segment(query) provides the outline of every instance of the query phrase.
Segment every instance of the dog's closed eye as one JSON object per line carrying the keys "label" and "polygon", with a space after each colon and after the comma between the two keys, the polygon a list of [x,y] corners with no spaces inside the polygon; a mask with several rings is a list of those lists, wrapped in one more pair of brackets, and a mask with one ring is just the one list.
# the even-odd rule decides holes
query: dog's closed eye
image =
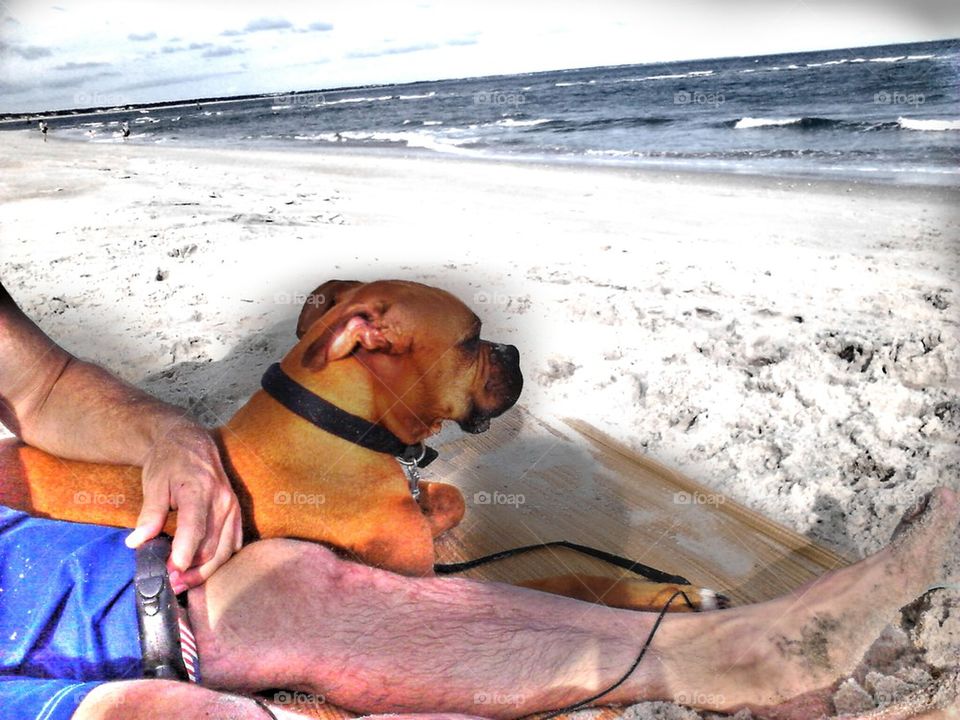
{"label": "dog's closed eye", "polygon": [[461,341],[458,345],[459,347],[468,352],[475,352],[479,347],[480,339],[479,334],[476,335]]}
{"label": "dog's closed eye", "polygon": [[476,318],[469,332],[464,339],[460,340],[457,345],[464,350],[471,353],[478,350],[480,341],[481,323],[480,319]]}

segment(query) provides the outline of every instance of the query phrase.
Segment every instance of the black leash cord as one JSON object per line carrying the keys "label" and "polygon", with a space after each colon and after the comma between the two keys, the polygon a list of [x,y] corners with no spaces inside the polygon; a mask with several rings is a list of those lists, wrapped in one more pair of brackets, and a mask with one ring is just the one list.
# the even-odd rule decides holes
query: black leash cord
{"label": "black leash cord", "polygon": [[609,552],[564,540],[560,540],[513,548],[463,562],[443,564],[436,564],[433,571],[438,575],[458,573],[494,561],[544,548],[555,547],[563,547],[604,561],[656,582],[689,585],[690,581],[681,576],[669,574],[657,569]]}
{"label": "black leash cord", "polygon": [[[557,716],[583,708],[613,691],[623,684],[627,680],[640,664],[652,642],[655,635],[671,604],[678,596],[682,596],[686,604],[692,608],[693,606],[687,595],[682,591],[678,590],[668,599],[664,606],[659,612],[658,616],[634,662],[621,678],[604,690],[583,700],[553,711],[541,716],[540,720],[548,720]],[[532,713],[517,719],[531,717],[537,713]]]}
{"label": "black leash cord", "polygon": [[266,713],[271,720],[278,720],[276,715],[264,700],[253,695],[244,695],[241,697],[246,697],[250,699],[262,710]]}

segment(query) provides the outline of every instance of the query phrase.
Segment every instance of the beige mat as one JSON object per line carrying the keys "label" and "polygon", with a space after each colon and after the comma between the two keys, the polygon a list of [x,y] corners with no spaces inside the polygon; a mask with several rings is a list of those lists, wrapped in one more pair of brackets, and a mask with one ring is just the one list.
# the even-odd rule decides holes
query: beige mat
{"label": "beige mat", "polygon": [[[566,540],[603,549],[690,579],[692,583],[724,592],[738,605],[777,597],[828,570],[847,564],[844,558],[679,474],[619,444],[582,421],[567,420],[562,427],[550,426],[519,408],[496,420],[487,434],[459,437],[440,446],[441,456],[424,472],[425,480],[442,480],[459,486],[467,499],[467,512],[463,523],[438,542],[439,562],[463,560],[517,546],[553,540]],[[617,577],[624,571],[564,549],[547,549],[468,571],[463,577],[510,582],[568,572],[586,572]],[[329,719],[350,716],[329,706],[314,713]]]}

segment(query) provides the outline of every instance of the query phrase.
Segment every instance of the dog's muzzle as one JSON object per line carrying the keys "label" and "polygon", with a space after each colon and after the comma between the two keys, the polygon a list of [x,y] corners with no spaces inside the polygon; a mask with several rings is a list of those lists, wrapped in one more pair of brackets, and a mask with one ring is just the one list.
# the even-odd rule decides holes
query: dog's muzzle
{"label": "dog's muzzle", "polygon": [[484,395],[494,403],[492,408],[484,409],[475,402],[468,416],[458,423],[463,431],[474,434],[480,433],[489,429],[491,419],[502,414],[516,403],[522,391],[523,379],[519,362],[519,351],[515,346],[506,344],[491,344],[490,353],[493,370],[485,385]]}
{"label": "dog's muzzle", "polygon": [[491,415],[478,412],[474,409],[468,417],[458,423],[459,427],[465,432],[473,434],[478,434],[484,432],[489,429],[490,425]]}

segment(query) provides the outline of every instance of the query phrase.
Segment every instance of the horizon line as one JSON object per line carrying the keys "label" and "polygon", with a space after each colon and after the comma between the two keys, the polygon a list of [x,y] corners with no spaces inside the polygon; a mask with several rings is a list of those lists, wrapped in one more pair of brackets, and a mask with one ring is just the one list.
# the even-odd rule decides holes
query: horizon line
{"label": "horizon line", "polygon": [[813,50],[793,50],[755,55],[729,55],[640,62],[609,65],[590,65],[523,72],[453,77],[440,77],[400,82],[370,83],[298,90],[281,90],[233,95],[175,99],[117,105],[66,108],[54,110],[26,111],[0,111],[0,125],[28,118],[37,119],[47,117],[80,116],[88,114],[97,114],[116,109],[120,111],[198,104],[213,104],[229,102],[240,102],[253,99],[330,92],[341,92],[371,88],[402,87],[412,85],[448,81],[465,81],[520,76],[533,76],[551,73],[691,62],[700,62],[769,57],[784,55],[821,53],[845,50],[849,51],[955,41],[960,42],[960,37],[951,37],[873,45],[825,48]]}

